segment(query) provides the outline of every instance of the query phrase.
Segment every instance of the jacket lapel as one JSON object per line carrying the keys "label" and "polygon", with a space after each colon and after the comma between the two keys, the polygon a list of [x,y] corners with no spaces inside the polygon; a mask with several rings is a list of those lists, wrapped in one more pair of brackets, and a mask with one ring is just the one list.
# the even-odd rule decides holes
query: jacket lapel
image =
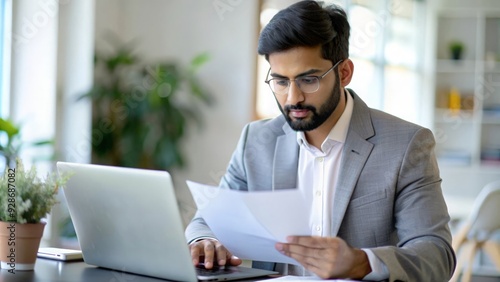
{"label": "jacket lapel", "polygon": [[297,188],[297,175],[299,152],[299,147],[296,138],[296,132],[291,129],[286,122],[283,126],[284,135],[278,136],[275,149],[275,155],[274,155],[272,179],[273,190],[284,189]]}
{"label": "jacket lapel", "polygon": [[342,158],[338,182],[334,193],[333,206],[333,211],[331,231],[333,236],[337,234],[346,211],[359,176],[373,148],[373,144],[366,140],[375,134],[372,124],[369,109],[366,105],[352,90],[347,90],[353,96],[354,106],[350,124],[343,150],[343,160]]}

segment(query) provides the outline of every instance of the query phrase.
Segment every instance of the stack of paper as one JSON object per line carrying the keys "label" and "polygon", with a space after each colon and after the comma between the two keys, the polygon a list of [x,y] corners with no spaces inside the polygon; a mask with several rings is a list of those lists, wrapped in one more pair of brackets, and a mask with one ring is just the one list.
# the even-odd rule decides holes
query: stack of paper
{"label": "stack of paper", "polygon": [[201,215],[222,244],[235,255],[243,259],[298,264],[296,261],[282,254],[275,249],[275,242],[286,242],[286,237],[290,235],[310,235],[309,222],[309,212],[305,204],[302,193],[296,189],[289,189],[273,191],[244,192],[220,188],[187,181],[189,188]]}

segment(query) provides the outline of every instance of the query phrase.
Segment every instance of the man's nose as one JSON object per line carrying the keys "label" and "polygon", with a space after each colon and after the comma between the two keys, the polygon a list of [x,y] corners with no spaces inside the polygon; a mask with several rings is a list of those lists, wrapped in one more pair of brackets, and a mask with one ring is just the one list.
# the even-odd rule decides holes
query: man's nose
{"label": "man's nose", "polygon": [[290,81],[290,83],[287,96],[287,104],[294,105],[299,104],[297,103],[303,102],[305,98],[304,94],[301,90],[296,82],[297,81]]}

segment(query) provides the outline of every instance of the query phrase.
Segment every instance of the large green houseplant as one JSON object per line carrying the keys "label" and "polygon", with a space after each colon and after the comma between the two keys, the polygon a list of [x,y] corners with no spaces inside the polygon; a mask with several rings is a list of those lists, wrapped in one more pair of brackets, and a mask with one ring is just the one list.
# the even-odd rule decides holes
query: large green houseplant
{"label": "large green houseplant", "polygon": [[58,188],[65,184],[70,175],[60,175],[50,172],[44,180],[37,176],[37,171],[34,165],[26,171],[21,160],[17,158],[15,166],[8,166],[5,170],[3,175],[0,179],[0,259],[2,268],[14,273],[17,270],[32,270],[35,262],[38,249],[45,225],[44,219],[57,202]]}
{"label": "large green houseplant", "polygon": [[95,72],[94,87],[83,96],[91,98],[93,111],[92,130],[92,162],[102,164],[153,169],[168,169],[175,166],[180,167],[184,166],[185,159],[180,146],[187,131],[187,126],[192,122],[200,124],[200,106],[212,103],[211,97],[199,83],[196,74],[199,68],[207,62],[208,58],[207,54],[202,54],[195,57],[188,66],[182,67],[178,62],[163,62],[148,64],[140,60],[129,48],[122,48],[110,55],[97,54],[95,61]]}

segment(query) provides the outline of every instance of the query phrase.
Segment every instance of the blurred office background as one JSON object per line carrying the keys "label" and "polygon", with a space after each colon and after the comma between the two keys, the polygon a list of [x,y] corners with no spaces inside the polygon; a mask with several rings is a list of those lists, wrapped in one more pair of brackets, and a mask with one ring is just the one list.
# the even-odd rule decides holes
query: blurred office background
{"label": "blurred office background", "polygon": [[[28,146],[19,152],[26,165],[36,164],[42,175],[54,169],[55,160],[86,163],[97,162],[169,170],[174,178],[178,200],[186,224],[196,210],[184,180],[191,180],[216,185],[223,174],[244,125],[250,121],[279,114],[271,92],[263,82],[268,68],[267,62],[255,52],[259,31],[278,10],[297,1],[291,0],[261,0],[257,1],[229,0],[97,0],[0,0],[0,116],[20,125],[22,141],[28,143],[38,140],[54,139],[54,146]],[[329,2],[341,5],[348,13],[352,28],[350,54],[355,64],[355,73],[351,86],[370,106],[433,129],[435,133],[445,192],[452,216],[458,220],[467,216],[472,202],[485,184],[500,178],[500,3],[496,0],[338,0]],[[187,122],[182,130],[186,133],[176,144],[171,145],[158,124],[174,124],[175,117],[170,116],[161,121],[145,118],[141,123],[141,115],[148,115],[141,103],[147,100],[161,101],[173,92],[172,76],[160,77],[174,66],[182,75],[174,104],[196,113],[201,123]],[[120,153],[129,156],[141,149],[152,152],[147,162],[139,157],[117,163],[113,143],[106,143],[105,134],[118,131],[118,123],[134,118],[134,126],[158,137],[160,141],[145,138],[142,144],[128,135],[127,150]],[[129,83],[126,97],[113,96],[120,92],[107,91],[109,108],[100,109],[102,116],[96,117],[98,103],[81,95],[110,86],[116,79],[120,79],[120,85]],[[63,201],[51,215],[51,228],[46,229],[46,244],[63,244],[58,223],[68,218]],[[451,42],[461,43],[464,48],[459,58],[452,58],[450,47]],[[165,154],[172,147],[180,154],[151,162],[151,156]],[[196,82],[194,94],[188,81],[181,79],[191,74]],[[210,96],[210,104],[194,98],[197,94]],[[94,58],[108,61],[95,68]],[[165,142],[164,146],[155,151],[158,142]],[[192,60],[198,56],[198,64],[192,65]],[[55,156],[51,161],[40,156]],[[176,162],[181,156],[183,165]],[[110,68],[119,72],[110,74]]]}

